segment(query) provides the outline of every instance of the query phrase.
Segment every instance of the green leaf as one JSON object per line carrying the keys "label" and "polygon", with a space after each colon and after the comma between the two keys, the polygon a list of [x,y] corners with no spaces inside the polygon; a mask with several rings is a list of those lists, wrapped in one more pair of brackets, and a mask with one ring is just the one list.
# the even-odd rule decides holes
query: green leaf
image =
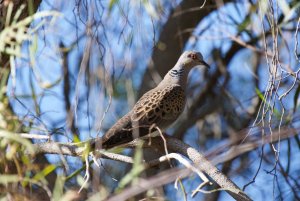
{"label": "green leaf", "polygon": [[278,5],[282,11],[285,16],[290,15],[290,12],[291,10],[288,3],[284,0],[280,0],[279,2],[278,0]]}
{"label": "green leaf", "polygon": [[24,146],[26,151],[30,154],[34,154],[35,152],[34,148],[32,144],[29,140],[25,139],[19,135],[17,134],[12,133],[4,130],[0,130],[0,141],[4,140],[3,139],[11,141],[14,141]]}
{"label": "green leaf", "polygon": [[[86,169],[86,165],[83,165],[82,167],[76,170],[66,177],[65,181],[67,181],[73,178],[79,174],[84,170]],[[90,166],[93,162],[94,161],[89,161]]]}
{"label": "green leaf", "polygon": [[111,11],[115,5],[115,4],[119,3],[119,0],[110,0],[109,5],[109,14]]}
{"label": "green leaf", "polygon": [[61,199],[63,195],[65,181],[65,177],[59,176],[58,176],[55,183],[53,191],[52,200],[54,201],[61,200]]}
{"label": "green leaf", "polygon": [[56,168],[56,166],[52,164],[51,164],[47,166],[43,169],[43,170],[37,173],[37,174],[32,178],[36,180],[40,180],[44,178],[49,174],[55,170]]}
{"label": "green leaf", "polygon": [[142,142],[137,146],[136,151],[134,157],[134,161],[133,166],[130,172],[127,173],[122,179],[119,183],[119,187],[118,187],[117,191],[123,188],[128,184],[133,181],[137,179],[140,174],[145,170],[145,168],[142,162],[143,157],[142,148],[142,144],[143,144]]}
{"label": "green leaf", "polygon": [[19,181],[19,176],[17,175],[9,175],[5,174],[7,175],[0,175],[0,184],[6,185],[10,183],[14,183]]}
{"label": "green leaf", "polygon": [[79,135],[74,135],[73,142],[76,143],[80,143],[81,141],[78,136]]}
{"label": "green leaf", "polygon": [[266,102],[264,96],[258,88],[255,88],[255,91],[259,98],[264,102]]}
{"label": "green leaf", "polygon": [[261,14],[262,17],[264,17],[268,10],[269,4],[268,5],[268,0],[261,0],[259,1],[258,1]]}
{"label": "green leaf", "polygon": [[1,78],[0,83],[0,99],[2,102],[5,92],[6,94],[6,86],[9,75],[9,70],[5,68],[3,68],[0,73]]}
{"label": "green leaf", "polygon": [[[267,102],[267,101],[261,91],[257,88],[255,88],[255,91],[259,98],[266,104],[269,109],[273,109],[271,107]],[[276,118],[280,119],[281,117],[281,115],[279,111],[275,108],[274,107],[273,111]]]}
{"label": "green leaf", "polygon": [[153,18],[158,19],[158,15],[156,10],[149,0],[143,0],[142,3],[147,13]]}
{"label": "green leaf", "polygon": [[243,22],[238,25],[238,32],[240,32],[244,31],[251,22],[251,18],[250,17],[252,16],[248,15],[247,16],[243,21]]}

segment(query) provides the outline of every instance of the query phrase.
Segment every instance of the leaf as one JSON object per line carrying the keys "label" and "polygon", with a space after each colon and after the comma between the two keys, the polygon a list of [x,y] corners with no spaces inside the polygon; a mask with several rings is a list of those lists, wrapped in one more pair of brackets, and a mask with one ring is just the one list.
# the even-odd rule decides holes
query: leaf
{"label": "leaf", "polygon": [[[255,91],[259,98],[266,104],[269,109],[272,109],[270,105],[267,102],[264,96],[261,91],[257,88],[255,88]],[[276,118],[280,119],[281,117],[281,115],[279,111],[275,108],[274,107],[273,111]]]}
{"label": "leaf", "polygon": [[250,23],[251,22],[250,17],[247,17],[242,23],[238,25],[238,31],[241,32],[245,30]]}
{"label": "leaf", "polygon": [[19,176],[17,175],[9,175],[5,174],[7,175],[0,175],[0,184],[6,185],[10,183],[14,183],[19,181]]}
{"label": "leaf", "polygon": [[134,157],[134,161],[132,169],[125,175],[119,183],[119,187],[118,187],[117,191],[123,188],[132,181],[134,181],[145,169],[145,168],[142,162],[143,156],[142,147],[142,143],[141,143],[137,145],[136,151]]}
{"label": "leaf", "polygon": [[157,19],[158,19],[158,15],[156,10],[149,0],[143,0],[142,3],[143,4],[146,11],[152,18]]}
{"label": "leaf", "polygon": [[284,15],[284,17],[283,24],[287,22],[292,19],[292,18],[296,13],[298,9],[300,6],[300,2],[296,3],[291,9],[287,1],[281,0],[282,1],[278,1],[278,5],[282,11]]}
{"label": "leaf", "polygon": [[80,143],[81,141],[79,137],[77,136],[79,135],[74,135],[73,142],[76,143]]}
{"label": "leaf", "polygon": [[255,91],[259,98],[264,102],[266,102],[264,96],[258,88],[255,88]]}
{"label": "leaf", "polygon": [[25,4],[22,4],[17,11],[14,16],[12,23],[13,24],[17,23],[17,21],[21,15],[22,13],[22,12],[26,6]]}
{"label": "leaf", "polygon": [[59,176],[58,176],[55,182],[54,188],[53,191],[52,199],[50,199],[55,201],[57,200],[61,200],[61,199],[63,195],[65,181],[65,177]]}
{"label": "leaf", "polygon": [[40,180],[44,178],[49,174],[55,170],[56,168],[56,166],[52,164],[51,164],[47,166],[43,169],[43,170],[37,173],[37,174],[32,178],[36,180]]}
{"label": "leaf", "polygon": [[269,5],[268,4],[268,0],[260,0],[262,1],[258,1],[261,14],[262,17],[264,17],[268,10]]}
{"label": "leaf", "polygon": [[0,100],[3,101],[2,98],[3,100],[4,95],[6,92],[6,85],[9,75],[9,70],[5,68],[3,68],[2,72],[1,70],[0,78],[1,76],[0,85]]}
{"label": "leaf", "polygon": [[109,14],[115,5],[116,4],[120,1],[118,0],[110,0],[109,5],[108,9],[109,7]]}
{"label": "leaf", "polygon": [[282,11],[285,16],[291,15],[290,14],[291,10],[288,4],[285,0],[280,0],[279,2],[278,0],[278,5]]}
{"label": "leaf", "polygon": [[[73,178],[79,174],[84,170],[85,170],[86,166],[85,164],[84,166],[83,166],[76,170],[66,177],[65,181],[67,181]],[[94,161],[89,161],[90,166],[93,162]]]}
{"label": "leaf", "polygon": [[35,152],[34,148],[32,144],[29,140],[22,138],[20,135],[9,132],[4,130],[0,130],[0,142],[3,139],[5,139],[10,141],[14,141],[24,146],[26,151],[30,154],[32,154],[32,156]]}

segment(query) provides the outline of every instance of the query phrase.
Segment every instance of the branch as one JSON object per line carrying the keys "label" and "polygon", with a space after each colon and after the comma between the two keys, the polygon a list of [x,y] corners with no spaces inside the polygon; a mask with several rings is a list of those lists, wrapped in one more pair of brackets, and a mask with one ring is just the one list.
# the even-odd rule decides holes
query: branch
{"label": "branch", "polygon": [[229,161],[241,155],[256,149],[263,145],[271,143],[275,143],[292,137],[298,135],[300,128],[284,128],[280,131],[274,132],[270,135],[261,136],[261,132],[249,135],[248,130],[235,134],[236,138],[229,140],[225,143],[218,146],[206,152],[205,156],[210,159],[211,159],[213,164],[215,165]]}
{"label": "branch", "polygon": [[[256,133],[256,136],[248,136],[248,130],[236,134],[237,138],[219,146],[206,154],[206,157],[212,158],[212,163],[215,165],[229,161],[243,154],[251,151],[256,149],[264,144],[273,143],[292,137],[298,134],[300,129],[285,128],[280,131],[282,132],[273,132],[273,134],[264,136],[262,140],[260,133]],[[157,186],[157,184],[162,185],[173,182],[177,177],[183,178],[188,177],[192,173],[190,169],[182,169],[180,170],[176,169],[172,169],[160,173],[157,175],[150,178],[145,181],[141,181],[139,186],[136,185],[125,189],[119,194],[114,196],[109,199],[110,201],[117,200],[121,197],[124,197],[136,195],[145,191],[145,189],[149,189],[153,188]],[[148,163],[148,164],[155,165],[161,161],[156,160]],[[227,190],[222,188],[217,190]],[[157,143],[152,141],[154,145]],[[132,142],[133,147],[134,142]],[[230,147],[229,151],[227,149]],[[202,192],[201,190],[198,191]]]}
{"label": "branch", "polygon": [[[299,129],[293,129],[287,128],[289,129],[284,129],[280,132],[274,132],[272,138],[270,135],[266,136],[262,139],[260,138],[255,140],[250,135],[247,139],[243,144],[237,145],[233,148],[230,148],[226,153],[225,151],[227,148],[242,141],[248,133],[247,131],[237,134],[241,138],[237,138],[233,141],[223,144],[216,148],[206,154],[207,157],[212,158],[222,152],[225,152],[222,156],[216,158],[216,160],[213,160],[213,164],[215,165],[226,162],[233,159],[239,155],[240,155],[255,149],[263,144],[258,142],[268,143],[277,142],[281,137],[281,141],[282,140],[295,136],[299,131]],[[136,195],[145,191],[145,189],[149,189],[153,188],[157,186],[157,184],[164,185],[172,182],[178,177],[183,178],[187,177],[192,173],[190,169],[180,169],[182,170],[174,169],[170,169],[172,170],[167,170],[147,179],[147,181],[143,180],[137,185],[129,187],[125,189],[121,193],[110,198],[109,201],[119,200],[119,198],[123,198],[128,196],[133,197],[131,196]],[[253,149],[243,149],[243,147],[250,147]],[[216,190],[222,190],[221,188]],[[152,164],[158,164],[154,163]]]}
{"label": "branch", "polygon": [[[34,144],[35,154],[56,154],[67,155],[77,157],[81,157],[88,147],[88,143],[90,143],[90,141],[86,141],[88,142],[72,143],[65,143],[49,142],[37,144]],[[97,151],[95,156],[98,158],[103,158],[128,163],[133,163],[133,159],[130,157],[122,155],[104,151],[105,150],[101,150]]]}
{"label": "branch", "polygon": [[[155,85],[153,80],[158,81],[155,78],[157,74],[161,76],[165,75],[170,67],[174,65],[181,53],[185,45],[189,39],[193,32],[193,31],[202,20],[214,11],[218,9],[218,2],[210,0],[206,2],[203,8],[203,1],[188,0],[184,0],[173,10],[163,27],[158,40],[154,38],[154,41],[159,41],[154,47],[152,55],[151,60],[144,74],[141,87],[138,93],[139,97]],[[223,0],[224,4],[233,1],[231,0]],[[161,44],[163,44],[164,48],[160,48]],[[185,32],[185,30],[190,30],[192,31]]]}
{"label": "branch", "polygon": [[[225,189],[234,198],[240,200],[252,200],[242,191],[228,178],[224,175],[214,166],[201,154],[196,150],[190,146],[175,138],[170,137],[166,136],[167,140],[166,141],[168,150],[173,151],[171,152],[179,153],[187,157],[192,161],[199,170],[204,172],[212,178],[221,188]],[[36,149],[38,153],[42,153],[44,150],[48,153],[55,153],[71,155],[82,155],[83,151],[87,148],[87,145],[92,141],[84,143],[76,143],[78,144],[70,143],[65,144],[59,143],[48,143],[40,144],[36,145]],[[164,143],[160,137],[156,137],[151,139],[151,148],[161,150],[163,153],[164,149]],[[137,139],[125,145],[127,147],[135,147],[138,143],[139,139]],[[103,157],[108,158],[110,157],[112,153],[102,152],[104,153],[100,153]],[[113,156],[119,156],[113,159],[121,161],[125,158],[120,158],[121,155],[115,155]],[[131,159],[125,162],[133,163]],[[147,142],[144,145],[149,146]]]}
{"label": "branch", "polygon": [[[256,138],[256,136],[247,136],[248,134],[247,130],[237,134],[238,138],[221,145],[206,153],[206,157],[212,159],[212,163],[215,165],[231,160],[243,154],[256,149],[264,144],[273,143],[295,136],[299,131],[299,129],[285,128],[287,129],[281,129],[281,132],[273,132],[272,137],[271,135],[267,135],[262,138]],[[199,168],[213,178],[221,187],[227,189],[226,187],[233,186],[236,193],[239,192],[235,185],[222,174],[219,178],[220,173],[212,164],[193,148],[174,138],[168,137],[167,142],[168,149],[173,152],[179,153],[184,155],[190,159],[196,164],[200,164]],[[66,143],[46,142],[48,143],[36,144],[34,146],[37,154],[61,154],[75,156],[81,156],[83,152],[86,148],[83,145],[88,143]],[[129,163],[133,163],[132,157],[106,152],[102,150],[98,152],[97,158],[98,157],[109,159]],[[178,170],[175,177],[170,176],[170,178],[164,182],[156,182],[156,184],[163,185],[171,182],[175,180],[177,176],[182,175],[182,178],[189,176],[193,172],[189,169],[184,169],[182,170]],[[160,137],[151,139],[152,145],[150,146],[146,143],[144,143],[144,148],[152,147],[152,149],[157,148],[163,151],[164,149],[163,143]],[[158,159],[156,160],[145,163],[148,167],[160,164],[163,160]],[[135,140],[123,146],[126,148],[132,148],[136,146],[139,140]],[[146,190],[140,186],[135,188],[140,188],[139,190],[135,189],[134,191],[140,193]],[[150,178],[161,178],[156,176]],[[169,173],[170,170],[166,171]]]}
{"label": "branch", "polygon": [[222,188],[228,190],[226,190],[234,199],[239,200],[251,200],[246,194],[227,177],[221,172],[210,162],[201,154],[196,150],[188,145],[179,140],[178,139],[169,137],[167,140],[167,145],[169,149],[177,152],[184,155],[194,162],[200,170],[204,172],[208,175]]}
{"label": "branch", "polygon": [[[196,150],[190,146],[179,140],[175,138],[165,135],[168,151],[175,152],[181,154],[190,159],[194,163],[196,168],[200,171],[204,172],[212,178],[220,187],[231,195],[234,199],[239,200],[252,200],[228,178],[223,174],[211,163],[201,154]],[[151,148],[154,149],[159,150],[164,154],[164,142],[160,137],[156,137],[151,139]],[[175,176],[170,176],[169,173],[167,177],[169,182],[168,183],[173,181],[180,177],[182,178],[191,174],[190,169],[185,169]],[[143,186],[138,190],[137,189],[133,190],[136,194],[131,194],[131,197],[145,191],[146,187],[142,185],[139,186]],[[127,147],[135,147],[139,143],[139,139],[137,139],[125,145]],[[160,182],[159,178],[155,186],[160,186],[164,184]],[[128,195],[128,191],[124,191],[124,195],[122,192],[122,196]],[[148,146],[148,142],[146,142],[150,140],[146,140],[145,145]],[[143,185],[152,185],[152,183],[147,184],[147,182]],[[127,190],[130,191],[132,190]],[[114,200],[116,199],[111,199]]]}
{"label": "branch", "polygon": [[184,172],[179,169],[175,168],[167,170],[166,170],[157,174],[157,175],[151,177],[146,179],[147,180],[141,179],[140,178],[139,183],[138,185],[134,185],[130,187],[124,189],[122,192],[107,199],[107,201],[113,201],[126,200],[130,198],[132,198],[132,196],[137,195],[149,189],[152,189],[158,186],[158,184],[161,186],[172,182],[177,178],[184,178],[190,175],[191,171],[190,169],[184,169],[185,171]]}

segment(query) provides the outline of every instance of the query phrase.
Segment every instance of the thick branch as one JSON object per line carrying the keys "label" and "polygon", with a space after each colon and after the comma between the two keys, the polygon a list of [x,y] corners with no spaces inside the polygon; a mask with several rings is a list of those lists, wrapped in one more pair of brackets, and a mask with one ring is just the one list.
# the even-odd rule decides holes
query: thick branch
{"label": "thick branch", "polygon": [[[286,128],[288,129],[281,129],[281,132],[273,132],[272,137],[269,135],[264,136],[263,139],[250,136],[249,135],[243,143],[238,143],[239,145],[234,145],[243,140],[248,133],[247,131],[239,134],[240,138],[235,141],[231,141],[218,147],[206,154],[207,157],[212,159],[214,165],[225,162],[257,148],[264,144],[272,143],[292,137],[298,134],[298,129]],[[223,188],[228,189],[228,186],[234,190],[230,193],[236,198],[245,195],[232,182],[221,173],[203,156],[196,150],[175,138],[167,137],[167,144],[169,151],[184,155],[194,162],[201,170],[205,172]],[[81,156],[85,148],[84,143],[65,143],[47,142],[49,143],[34,144],[37,155],[44,153],[49,154],[61,154],[75,156]],[[128,163],[133,163],[132,158],[130,157],[103,151],[100,151],[99,157],[120,161]],[[151,149],[156,148],[164,151],[163,143],[160,137],[151,139]],[[131,148],[137,145],[138,141],[134,141],[123,146]],[[192,172],[186,169],[179,175],[187,176]],[[154,161],[150,164],[146,163],[146,165],[152,166],[160,163],[159,159],[156,164]],[[146,190],[143,188],[135,191],[140,193]],[[149,147],[148,143],[144,143],[145,148]],[[162,186],[166,183],[157,182]],[[177,178],[173,178],[173,180],[167,180],[171,182]],[[221,156],[215,158],[216,154]],[[229,147],[231,148],[226,151]]]}
{"label": "thick branch", "polygon": [[[187,157],[194,162],[200,170],[204,172],[212,178],[221,188],[226,189],[228,190],[226,190],[231,196],[237,200],[251,200],[246,194],[227,177],[221,172],[210,162],[201,154],[196,150],[188,145],[179,140],[175,138],[168,137],[167,142],[168,150],[182,154]],[[153,144],[155,143],[154,141]]]}
{"label": "thick branch", "polygon": [[[139,91],[139,97],[151,88],[155,86],[154,80],[154,76],[158,73],[161,77],[174,65],[181,53],[184,47],[194,30],[201,21],[203,19],[218,8],[216,1],[210,0],[206,1],[184,0],[174,9],[170,16],[168,20],[162,29],[158,42],[158,43],[154,48],[152,56],[152,62],[150,62],[142,80],[143,85],[141,87]],[[231,2],[228,0],[223,0],[224,3]],[[205,6],[202,8],[204,2],[205,2]],[[187,32],[186,30],[192,30]]]}

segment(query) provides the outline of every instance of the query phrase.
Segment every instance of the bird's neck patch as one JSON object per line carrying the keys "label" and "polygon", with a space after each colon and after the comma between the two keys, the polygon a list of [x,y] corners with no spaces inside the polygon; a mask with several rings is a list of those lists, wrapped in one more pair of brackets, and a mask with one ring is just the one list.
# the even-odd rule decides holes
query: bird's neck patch
{"label": "bird's neck patch", "polygon": [[184,69],[182,68],[180,69],[172,69],[170,72],[170,76],[173,77],[181,77],[183,75],[184,71]]}

